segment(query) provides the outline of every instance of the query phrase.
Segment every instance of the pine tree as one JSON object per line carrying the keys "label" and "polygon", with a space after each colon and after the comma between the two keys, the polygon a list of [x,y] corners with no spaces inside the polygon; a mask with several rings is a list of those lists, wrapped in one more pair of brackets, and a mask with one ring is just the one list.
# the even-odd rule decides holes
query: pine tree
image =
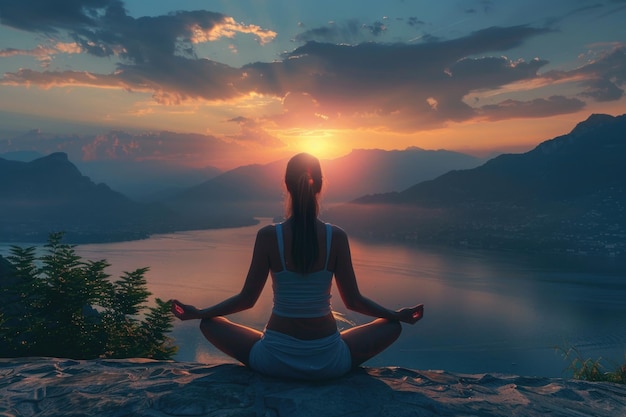
{"label": "pine tree", "polygon": [[[146,307],[146,303],[150,295],[145,277],[147,267],[124,273],[117,281],[111,282],[105,270],[109,265],[105,260],[85,261],[76,253],[74,246],[62,243],[63,233],[53,233],[45,246],[47,253],[37,259],[35,248],[12,247],[8,259],[11,265],[8,281],[1,286],[0,301],[0,356],[49,356],[85,359],[104,357],[112,358],[141,357],[160,359],[170,359],[177,349],[167,335],[172,327],[172,315],[167,302],[157,299],[155,307]],[[149,312],[144,316],[140,315],[147,308]]]}

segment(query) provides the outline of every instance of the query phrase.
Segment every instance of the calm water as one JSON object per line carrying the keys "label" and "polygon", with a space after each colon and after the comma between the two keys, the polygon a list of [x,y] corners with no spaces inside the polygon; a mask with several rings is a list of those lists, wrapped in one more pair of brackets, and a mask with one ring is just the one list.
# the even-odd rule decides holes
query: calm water
{"label": "calm water", "polygon": [[[467,373],[497,372],[556,377],[563,376],[568,363],[554,348],[576,346],[585,357],[603,357],[610,363],[623,363],[626,350],[626,277],[622,274],[586,274],[570,264],[553,264],[526,257],[497,255],[467,250],[429,250],[395,244],[376,244],[352,239],[351,244],[354,264],[362,293],[392,309],[420,303],[425,303],[425,318],[414,326],[406,325],[400,338],[393,346],[366,365],[394,365],[419,369],[439,369]],[[247,271],[258,226],[244,228],[188,232],[154,236],[147,240],[107,244],[80,245],[76,252],[88,259],[107,259],[112,265],[108,270],[115,278],[122,272],[146,266],[151,267],[146,277],[153,296],[165,299],[173,298],[202,307],[216,303],[239,291]],[[172,334],[180,348],[176,360],[212,363],[231,361],[207,343],[197,329],[197,322],[177,322]],[[271,309],[270,279],[257,305],[251,310],[231,316],[233,320],[262,329]],[[369,318],[346,310],[334,288],[332,307],[357,324],[365,323]],[[0,246],[0,253],[7,254],[6,246]]]}

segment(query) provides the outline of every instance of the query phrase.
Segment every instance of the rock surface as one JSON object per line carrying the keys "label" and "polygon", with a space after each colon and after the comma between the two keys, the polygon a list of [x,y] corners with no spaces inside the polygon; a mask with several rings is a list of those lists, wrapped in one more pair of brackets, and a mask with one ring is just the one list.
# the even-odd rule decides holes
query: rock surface
{"label": "rock surface", "polygon": [[575,380],[492,374],[465,375],[439,371],[418,371],[401,368],[363,368],[339,379],[322,382],[301,382],[280,380],[259,375],[240,365],[224,364],[215,366],[192,363],[139,360],[105,360],[83,361],[43,358],[21,358],[17,359],[0,359],[0,416],[297,416],[310,417],[329,416],[391,416],[395,417],[412,416],[580,416],[613,417],[626,416],[626,386],[607,383],[595,383]]}

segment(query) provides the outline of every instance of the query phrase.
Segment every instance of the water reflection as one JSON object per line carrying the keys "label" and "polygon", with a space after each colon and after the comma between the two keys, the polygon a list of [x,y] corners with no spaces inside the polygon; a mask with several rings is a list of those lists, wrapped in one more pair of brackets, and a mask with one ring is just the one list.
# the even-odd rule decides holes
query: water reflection
{"label": "water reflection", "polygon": [[[442,369],[467,373],[499,372],[546,376],[560,376],[567,365],[553,347],[575,345],[586,355],[594,358],[601,356],[617,363],[623,361],[626,348],[626,278],[620,274],[594,274],[568,264],[553,264],[544,259],[513,255],[497,255],[478,251],[428,249],[351,240],[353,259],[362,293],[391,308],[420,303],[426,304],[425,318],[415,326],[405,325],[402,336],[391,348],[366,364],[371,365],[395,365],[421,369]],[[145,266],[151,267],[146,276],[152,296],[168,299],[173,297],[201,306],[211,305],[239,291],[246,275],[258,226],[244,228],[188,232],[157,236],[140,241],[78,246],[76,251],[87,259],[107,259],[112,265],[108,270],[113,276]],[[176,359],[214,363],[231,360],[209,346],[193,322],[177,322],[173,334],[180,348]],[[233,315],[231,319],[262,329],[271,309],[271,288],[269,282],[254,309]],[[335,309],[357,324],[365,322],[368,318],[346,310],[334,287],[332,302]],[[0,247],[0,253],[7,253],[6,247]]]}

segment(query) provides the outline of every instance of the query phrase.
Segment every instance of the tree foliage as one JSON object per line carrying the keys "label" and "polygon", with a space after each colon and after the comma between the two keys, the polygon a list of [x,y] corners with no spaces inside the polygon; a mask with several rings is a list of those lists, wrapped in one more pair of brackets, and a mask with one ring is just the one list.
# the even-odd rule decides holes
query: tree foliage
{"label": "tree foliage", "polygon": [[140,268],[131,272],[124,272],[120,279],[113,282],[105,271],[109,264],[104,260],[95,261],[83,260],[75,251],[73,246],[62,242],[63,233],[51,233],[45,248],[45,254],[38,258],[34,247],[24,248],[11,246],[11,255],[7,257],[11,265],[10,272],[0,284],[0,357],[42,356],[61,357],[79,359],[140,357],[158,359],[170,359],[177,349],[167,335],[171,329],[173,319],[168,303],[157,298],[155,307],[145,306],[150,295],[144,277],[149,268]]}

